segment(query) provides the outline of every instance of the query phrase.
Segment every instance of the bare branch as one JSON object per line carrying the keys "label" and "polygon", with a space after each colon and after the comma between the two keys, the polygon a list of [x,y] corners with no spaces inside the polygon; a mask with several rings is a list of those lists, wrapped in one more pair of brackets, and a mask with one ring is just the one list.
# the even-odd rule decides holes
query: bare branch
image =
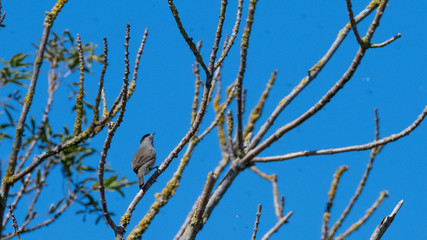
{"label": "bare branch", "polygon": [[141,56],[142,56],[145,45],[148,35],[148,29],[147,27],[144,31],[143,37],[135,59],[133,74],[132,79],[129,84],[129,87],[127,93],[128,96],[126,97],[129,99],[135,90],[137,77],[140,63]]}
{"label": "bare branch", "polygon": [[107,154],[110,147],[111,142],[113,135],[114,137],[114,132],[116,128],[113,127],[113,124],[110,124],[109,126],[107,138],[106,138],[103,149],[101,153],[101,156],[98,168],[98,181],[100,196],[100,200],[104,216],[108,225],[112,228],[115,233],[117,231],[117,227],[112,219],[108,210],[107,204],[105,196],[104,176],[104,167],[106,160]]}
{"label": "bare branch", "polygon": [[83,112],[83,107],[84,87],[84,67],[85,69],[84,63],[84,59],[82,45],[79,33],[77,36],[77,43],[79,56],[80,72],[79,90],[77,95],[76,98],[76,114],[77,114],[75,122],[74,131],[74,135],[76,136],[81,133],[82,124]]}
{"label": "bare branch", "polygon": [[257,209],[256,218],[254,225],[254,227],[252,237],[251,239],[254,240],[256,239],[256,235],[258,230],[259,221],[261,214],[262,205],[260,204],[259,204]]}
{"label": "bare branch", "polygon": [[365,144],[346,147],[322,150],[306,151],[297,152],[285,154],[286,155],[267,157],[257,157],[253,159],[253,162],[263,162],[282,161],[295,158],[304,156],[323,155],[329,155],[339,153],[354,151],[359,151],[371,149],[377,147],[388,144],[388,143],[396,141],[401,138],[409,134],[418,127],[423,120],[427,114],[427,105],[416,120],[409,126],[405,129],[399,133],[391,135],[380,140],[375,141]]}
{"label": "bare branch", "polygon": [[390,225],[393,221],[398,212],[402,206],[403,202],[403,200],[401,200],[395,207],[391,214],[383,219],[380,224],[380,225],[377,226],[373,234],[371,235],[370,240],[380,240]]}
{"label": "bare branch", "polygon": [[348,166],[341,166],[336,170],[328,195],[328,200],[326,208],[323,215],[322,230],[322,235],[321,240],[326,240],[328,236],[329,231],[328,226],[330,218],[330,213],[336,193],[338,186],[338,184],[341,178],[343,173],[348,170]]}
{"label": "bare branch", "polygon": [[[182,24],[178,14],[179,14],[173,2],[173,0],[168,0],[169,6],[176,22],[177,26],[179,29],[181,34],[187,43],[189,47],[204,70],[207,76],[214,74],[213,73],[212,71],[211,73],[205,64],[202,57],[200,53],[197,49],[195,43],[194,45],[193,39],[189,37],[184,28]],[[208,81],[206,82],[204,83],[209,86],[211,85],[210,81]],[[210,78],[208,77],[207,77],[207,80]]]}
{"label": "bare branch", "polygon": [[103,106],[102,118],[105,119],[107,118],[108,114],[107,106],[107,102],[105,93],[105,89],[103,86],[101,93],[101,95]]}
{"label": "bare branch", "polygon": [[243,5],[243,0],[238,0],[238,5],[235,23],[230,38],[224,48],[219,59],[218,60],[214,65],[214,69],[216,69],[220,66],[221,66],[225,58],[228,54],[230,50],[233,45],[238,33],[240,25],[242,13]]}
{"label": "bare branch", "polygon": [[[16,195],[15,199],[14,200],[11,205],[12,209],[15,209],[18,203],[21,199],[23,195],[26,191],[27,187],[28,186],[30,182],[29,177],[31,176],[27,175],[28,177],[22,181],[22,183],[20,189]],[[8,220],[9,222],[10,215],[9,213],[4,217],[2,225],[3,229],[6,227]],[[12,194],[9,194],[9,198],[11,195]]]}
{"label": "bare branch", "polygon": [[[262,139],[266,133],[271,127],[274,123],[274,122],[280,114],[305,87],[313,80],[328,62],[332,57],[343,41],[347,36],[350,29],[346,26],[340,30],[337,37],[331,46],[322,58],[308,71],[308,75],[302,79],[298,85],[294,87],[290,94],[289,94],[281,100],[275,109],[270,116],[260,128],[257,134],[256,134],[247,148],[247,152],[248,151],[254,148]],[[357,15],[355,19],[357,24],[365,18],[377,8],[376,0],[373,0],[366,8]]]}
{"label": "bare branch", "polygon": [[263,237],[262,240],[268,240],[273,234],[279,230],[282,225],[288,222],[288,220],[293,213],[291,210],[290,212],[288,212],[286,216],[285,216],[274,225]]}
{"label": "bare branch", "polygon": [[[37,129],[38,129],[36,134],[33,138],[32,142],[21,161],[18,165],[15,171],[15,173],[19,173],[32,153],[45,128],[51,108],[53,101],[54,94],[58,87],[57,77],[54,76],[54,74],[49,74],[48,77],[48,85],[49,83],[48,92],[48,96],[47,103],[44,110],[41,123],[40,124]],[[50,71],[53,71],[52,66],[51,67]],[[12,207],[14,208],[13,204]]]}
{"label": "bare branch", "polygon": [[346,1],[348,12],[350,23],[357,41],[361,47],[365,45],[359,34],[358,30],[357,29],[356,21],[355,21],[353,13],[352,8],[351,0],[346,0]]}
{"label": "bare branch", "polygon": [[249,40],[252,28],[257,1],[258,0],[251,0],[250,3],[246,23],[242,37],[241,43],[240,64],[236,82],[236,89],[237,95],[236,93],[237,111],[237,144],[238,148],[237,151],[240,156],[240,152],[243,151],[243,131],[242,127],[243,111],[242,96],[243,80],[246,69],[247,51],[249,44]]}
{"label": "bare branch", "polygon": [[[369,175],[372,169],[374,160],[377,155],[382,149],[383,145],[378,147],[371,149],[370,159],[368,163],[364,174],[358,186],[354,195],[351,199],[349,203],[343,212],[340,217],[335,223],[329,232],[328,237],[328,239],[332,239],[334,235],[348,215],[355,203],[359,197],[363,190]],[[375,111],[375,123],[376,127],[375,136],[375,140],[379,140],[379,123],[378,112],[376,108]]]}
{"label": "bare branch", "polygon": [[204,222],[202,218],[212,190],[214,185],[217,178],[217,177],[213,172],[209,172],[202,194],[199,200],[192,219],[191,220],[191,224],[189,224],[187,230],[186,230],[184,235],[182,235],[180,239],[183,240],[194,240],[199,231],[201,230],[204,224]]}
{"label": "bare branch", "polygon": [[227,149],[228,155],[234,158],[235,154],[234,144],[232,135],[233,131],[233,126],[234,124],[232,112],[233,111],[229,110],[227,112],[226,118],[226,122],[227,140]]}
{"label": "bare branch", "polygon": [[376,44],[372,44],[371,43],[370,48],[380,48],[385,46],[393,42],[402,36],[401,35],[399,32],[398,34],[389,39],[382,43]]}
{"label": "bare branch", "polygon": [[225,19],[226,8],[228,3],[227,0],[221,0],[221,8],[219,16],[219,22],[218,24],[214,42],[214,45],[213,45],[211,54],[209,62],[208,69],[211,74],[213,74],[215,70],[215,61],[217,52],[219,48],[219,43],[222,36],[222,30]]}
{"label": "bare branch", "polygon": [[375,140],[378,141],[380,137],[380,131],[379,122],[378,109],[376,108],[374,109],[375,119]]}
{"label": "bare branch", "polygon": [[269,95],[269,93],[274,84],[277,74],[277,70],[275,70],[271,75],[271,76],[268,82],[264,91],[261,95],[259,100],[258,100],[257,104],[253,109],[248,119],[248,122],[246,126],[243,134],[243,138],[246,138],[248,134],[252,132],[254,128],[254,126],[256,122],[261,116],[264,106],[265,103]]}
{"label": "bare branch", "polygon": [[282,201],[283,202],[279,203],[279,197],[277,181],[278,181],[277,174],[267,175],[266,173],[262,172],[257,168],[253,166],[249,168],[262,178],[263,178],[272,183],[273,197],[275,213],[279,221],[283,216],[284,196],[282,196]]}
{"label": "bare branch", "polygon": [[[225,111],[229,106],[231,102],[235,97],[236,96],[234,90],[231,90],[229,94],[225,97],[227,97],[225,101],[225,102],[220,105],[218,105],[218,107],[214,121],[207,127],[203,133],[198,136],[198,138],[202,138],[206,136],[223,118],[223,115]],[[230,87],[233,89],[234,89],[234,84]]]}
{"label": "bare branch", "polygon": [[[104,78],[105,74],[108,64],[108,47],[107,38],[104,38],[104,42],[103,65],[100,76],[98,91],[98,92],[95,98],[95,103],[93,109],[94,114],[93,117],[93,122],[95,122],[99,121],[99,107],[104,86]],[[106,101],[105,97],[102,99]],[[105,104],[105,109],[106,107],[106,102]]]}
{"label": "bare branch", "polygon": [[[36,176],[37,176],[41,176],[39,182],[37,182],[37,177],[36,177],[35,186],[36,191],[34,194],[33,199],[30,204],[27,211],[27,216],[26,214],[25,220],[21,227],[24,230],[29,223],[35,218],[35,214],[36,212],[34,211],[35,205],[38,200],[42,190],[45,185],[46,179],[50,172],[50,168],[52,164],[52,160],[50,160],[45,164],[43,173],[38,169]],[[28,180],[28,182],[30,177],[31,179],[31,174],[32,173],[28,174],[26,180]]]}
{"label": "bare branch", "polygon": [[344,233],[336,237],[335,240],[342,240],[344,239],[352,233],[360,228],[371,216],[383,201],[385,197],[389,196],[387,191],[384,191],[380,193],[380,195],[373,205],[366,211],[365,215],[361,218],[355,223],[350,226]]}
{"label": "bare branch", "polygon": [[[0,28],[7,26],[6,25],[1,23],[3,22],[5,18],[6,12],[3,12],[3,14],[0,18]],[[1,14],[1,8],[2,10],[1,0],[0,1],[0,16]]]}
{"label": "bare branch", "polygon": [[[199,64],[196,60],[193,66],[193,73],[195,77],[195,90],[193,100],[191,116],[191,120],[190,124],[193,124],[195,117],[197,113],[199,98],[200,86],[202,83],[201,79],[200,78],[200,73]],[[197,44],[197,49],[200,53],[200,50],[202,46],[202,41],[199,41]]]}
{"label": "bare branch", "polygon": [[18,240],[22,240],[20,236],[20,232],[19,227],[17,221],[13,212],[13,209],[10,204],[7,206],[9,210],[9,214],[12,218],[13,224],[12,224],[15,230],[15,235],[16,235]]}

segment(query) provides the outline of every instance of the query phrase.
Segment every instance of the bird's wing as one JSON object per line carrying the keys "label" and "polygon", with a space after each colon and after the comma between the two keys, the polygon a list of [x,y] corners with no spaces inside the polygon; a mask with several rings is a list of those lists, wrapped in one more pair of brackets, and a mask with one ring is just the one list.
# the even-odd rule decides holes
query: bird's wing
{"label": "bird's wing", "polygon": [[135,173],[137,173],[138,169],[144,165],[153,161],[153,165],[154,165],[154,161],[156,157],[156,154],[154,150],[152,149],[148,149],[140,148],[134,156],[132,162],[132,168]]}

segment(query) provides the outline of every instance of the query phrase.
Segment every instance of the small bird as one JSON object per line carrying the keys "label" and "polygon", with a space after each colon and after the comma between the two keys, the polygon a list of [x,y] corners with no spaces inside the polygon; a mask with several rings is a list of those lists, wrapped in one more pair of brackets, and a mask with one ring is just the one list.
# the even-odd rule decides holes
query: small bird
{"label": "small bird", "polygon": [[144,180],[144,176],[148,174],[154,167],[156,160],[156,154],[153,143],[153,136],[156,134],[154,133],[150,134],[147,134],[142,137],[140,141],[140,146],[138,150],[134,156],[132,160],[132,167],[133,171],[137,174],[139,188],[143,187],[145,183]]}

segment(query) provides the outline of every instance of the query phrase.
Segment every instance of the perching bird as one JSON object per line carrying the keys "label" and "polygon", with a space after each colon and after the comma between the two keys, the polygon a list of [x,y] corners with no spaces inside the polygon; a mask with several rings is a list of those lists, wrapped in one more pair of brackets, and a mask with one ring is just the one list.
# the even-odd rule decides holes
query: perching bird
{"label": "perching bird", "polygon": [[133,171],[137,174],[139,188],[142,188],[144,185],[144,176],[148,174],[154,167],[156,159],[156,153],[153,144],[153,139],[154,133],[150,134],[147,134],[142,137],[140,141],[140,146],[138,150],[134,156],[132,160],[132,167]]}

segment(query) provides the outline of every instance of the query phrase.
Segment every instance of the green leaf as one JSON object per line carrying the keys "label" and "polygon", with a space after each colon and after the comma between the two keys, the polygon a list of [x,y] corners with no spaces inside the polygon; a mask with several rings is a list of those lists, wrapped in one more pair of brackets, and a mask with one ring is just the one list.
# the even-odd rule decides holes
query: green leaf
{"label": "green leaf", "polygon": [[8,117],[9,121],[11,125],[11,126],[15,126],[14,123],[13,117],[12,116],[8,110],[6,109],[8,108],[4,108],[4,110],[6,114]]}
{"label": "green leaf", "polygon": [[37,169],[36,181],[36,185],[39,185],[40,183],[41,177],[41,173],[40,169]]}

